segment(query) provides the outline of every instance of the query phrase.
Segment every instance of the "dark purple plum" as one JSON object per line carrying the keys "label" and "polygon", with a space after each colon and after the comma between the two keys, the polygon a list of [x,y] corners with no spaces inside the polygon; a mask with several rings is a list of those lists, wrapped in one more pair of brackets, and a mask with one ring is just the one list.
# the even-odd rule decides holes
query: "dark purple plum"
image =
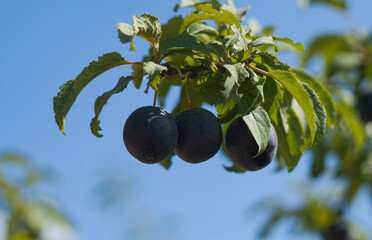
{"label": "dark purple plum", "polygon": [[348,240],[350,239],[349,235],[348,228],[345,222],[341,221],[337,221],[331,225],[326,231],[324,239],[327,240]]}
{"label": "dark purple plum", "polygon": [[358,107],[362,120],[366,122],[372,121],[372,92],[366,92],[362,94],[361,95],[358,100]]}
{"label": "dark purple plum", "polygon": [[272,125],[271,128],[269,138],[267,146],[265,150],[260,156],[254,157],[258,152],[258,145],[244,121],[242,117],[238,117],[229,126],[226,132],[225,140],[226,148],[228,155],[235,165],[242,169],[250,171],[255,171],[263,168],[269,164],[274,158],[276,154],[278,145],[278,141],[276,133],[274,128]]}
{"label": "dark purple plum", "polygon": [[178,140],[175,152],[180,158],[189,163],[199,163],[207,160],[214,156],[218,151],[222,143],[222,131],[221,126],[217,118],[212,113],[205,109],[199,108],[194,108],[178,114],[175,118],[178,130]]}
{"label": "dark purple plum", "polygon": [[177,142],[178,134],[176,122],[172,115],[163,109],[151,106],[145,106],[134,111],[128,118],[124,126],[123,133],[124,144],[130,154],[141,162],[150,164],[159,162],[165,159],[173,152]]}

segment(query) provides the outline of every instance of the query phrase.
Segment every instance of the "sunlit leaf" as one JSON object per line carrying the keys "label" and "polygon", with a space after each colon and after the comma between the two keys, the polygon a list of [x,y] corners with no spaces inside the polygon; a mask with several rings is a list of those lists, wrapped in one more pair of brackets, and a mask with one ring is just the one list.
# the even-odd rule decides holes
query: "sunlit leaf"
{"label": "sunlit leaf", "polygon": [[320,82],[310,75],[303,70],[299,69],[294,69],[293,71],[295,74],[298,80],[305,83],[312,89],[313,89],[318,96],[321,103],[324,107],[326,111],[327,117],[327,124],[329,125],[333,125],[335,121],[335,117],[336,113],[334,105],[332,98],[330,94]]}
{"label": "sunlit leaf", "polygon": [[295,48],[296,50],[301,51],[305,50],[305,48],[303,44],[301,43],[294,43],[294,40],[287,38],[273,37],[274,40],[278,42],[282,42],[291,46]]}
{"label": "sunlit leaf", "polygon": [[287,89],[297,101],[301,107],[305,115],[310,129],[312,145],[311,143],[310,149],[316,145],[320,142],[325,133],[326,123],[326,115],[324,107],[320,103],[317,96],[312,89],[309,88],[306,84],[299,82],[294,73],[287,71],[279,70],[269,72],[270,77],[271,76]]}
{"label": "sunlit leaf", "polygon": [[213,20],[217,22],[226,23],[230,25],[235,25],[239,30],[241,27],[240,23],[237,17],[232,13],[227,10],[223,9],[219,11],[213,8],[212,4],[204,4],[202,5],[198,5],[196,6],[197,12],[192,12],[191,14],[187,15],[181,27],[181,28],[180,32],[184,32],[188,26],[192,24],[193,23],[203,20]]}

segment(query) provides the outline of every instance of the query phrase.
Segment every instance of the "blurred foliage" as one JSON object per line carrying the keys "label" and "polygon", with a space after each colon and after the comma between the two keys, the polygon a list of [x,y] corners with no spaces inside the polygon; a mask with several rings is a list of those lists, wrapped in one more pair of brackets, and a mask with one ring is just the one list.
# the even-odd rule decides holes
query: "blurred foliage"
{"label": "blurred foliage", "polygon": [[262,238],[267,238],[269,234],[280,221],[287,220],[291,221],[293,228],[291,229],[295,234],[302,235],[306,233],[320,237],[326,240],[344,240],[348,239],[363,240],[368,240],[357,224],[346,220],[339,208],[339,206],[344,204],[339,194],[342,194],[342,191],[337,193],[333,192],[325,196],[324,194],[311,194],[310,188],[304,195],[303,203],[298,206],[287,206],[283,203],[271,203],[264,206],[269,210],[271,215],[267,221],[263,226],[259,236]]}
{"label": "blurred foliage", "polygon": [[345,0],[305,0],[309,3],[307,4],[323,4],[327,5],[336,9],[345,11],[347,8],[347,1]]}
{"label": "blurred foliage", "polygon": [[[321,143],[311,151],[312,164],[310,171],[310,176],[313,181],[325,175],[330,176],[331,179],[344,183],[344,188],[340,193],[328,198],[321,195],[313,195],[307,193],[302,205],[297,207],[287,207],[283,204],[276,203],[271,206],[272,214],[268,221],[263,227],[261,236],[265,238],[282,219],[290,219],[296,222],[297,232],[306,232],[321,236],[324,240],[340,239],[371,239],[371,236],[364,236],[359,226],[355,226],[345,217],[347,210],[351,208],[356,195],[363,189],[367,189],[372,197],[372,134],[371,130],[372,124],[368,114],[372,113],[372,101],[367,97],[361,98],[372,93],[372,33],[361,32],[357,28],[348,33],[323,34],[314,37],[306,47],[306,51],[301,56],[302,67],[320,67],[318,77],[332,95],[335,105],[337,115],[335,124],[332,128],[328,128],[326,134]],[[319,2],[327,3],[337,8],[347,11],[347,6],[344,1],[311,1],[312,3]],[[332,159],[337,164],[329,164]]]}
{"label": "blurred foliage", "polygon": [[45,179],[41,171],[32,164],[30,160],[18,154],[10,153],[2,153],[0,156],[0,213],[6,217],[6,226],[0,226],[0,228],[6,229],[6,240],[49,240],[48,228],[58,226],[61,234],[65,231],[73,232],[70,223],[57,207],[55,203],[49,198],[37,195],[37,188]]}

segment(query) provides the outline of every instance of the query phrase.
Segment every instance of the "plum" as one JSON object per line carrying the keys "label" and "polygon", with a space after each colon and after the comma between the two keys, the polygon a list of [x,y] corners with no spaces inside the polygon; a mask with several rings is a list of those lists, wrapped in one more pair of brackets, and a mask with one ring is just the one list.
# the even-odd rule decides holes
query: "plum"
{"label": "plum", "polygon": [[331,225],[327,230],[325,234],[325,240],[346,240],[350,239],[348,231],[348,228],[345,222],[341,221],[337,221]]}
{"label": "plum", "polygon": [[173,152],[177,142],[178,134],[176,122],[173,116],[163,109],[151,106],[146,106],[136,109],[128,118],[123,129],[123,138],[125,146],[130,154],[141,162],[150,164],[159,162],[167,158]]}
{"label": "plum", "polygon": [[238,117],[229,126],[226,132],[225,141],[226,148],[228,155],[235,165],[242,169],[250,171],[255,171],[263,168],[269,164],[274,158],[276,154],[278,145],[278,141],[275,129],[271,126],[269,138],[268,143],[266,148],[262,154],[256,157],[254,157],[258,152],[258,145],[242,117]]}
{"label": "plum", "polygon": [[221,126],[217,118],[208,110],[200,108],[193,108],[178,114],[175,118],[178,130],[178,141],[174,152],[183,160],[190,163],[199,163],[207,160],[214,156],[218,151],[222,143],[222,131]]}
{"label": "plum", "polygon": [[362,94],[361,95],[358,100],[358,107],[362,120],[366,122],[372,121],[372,92],[366,92]]}

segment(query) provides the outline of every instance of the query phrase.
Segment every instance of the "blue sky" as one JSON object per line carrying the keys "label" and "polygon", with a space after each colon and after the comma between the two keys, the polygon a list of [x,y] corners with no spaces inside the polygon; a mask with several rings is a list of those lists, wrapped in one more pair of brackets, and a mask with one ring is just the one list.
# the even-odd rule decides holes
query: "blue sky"
{"label": "blue sky", "polygon": [[[248,211],[252,205],[266,198],[277,198],[289,203],[298,201],[291,188],[301,182],[308,182],[307,176],[308,158],[304,157],[297,168],[290,174],[284,171],[275,172],[275,162],[261,171],[239,175],[226,172],[223,168],[224,157],[220,154],[200,165],[191,165],[176,159],[171,169],[166,171],[157,165],[145,165],[137,161],[126,151],[122,139],[122,129],[126,119],[132,111],[139,107],[152,104],[152,94],[146,95],[131,85],[121,94],[112,97],[101,114],[102,139],[98,139],[90,133],[89,122],[94,115],[93,106],[95,98],[115,85],[120,76],[130,74],[130,68],[126,66],[115,69],[98,77],[81,93],[68,115],[66,121],[66,136],[60,133],[54,119],[52,100],[64,82],[77,76],[88,63],[107,52],[118,51],[128,60],[138,61],[147,50],[147,46],[142,39],[136,39],[137,52],[128,52],[129,46],[121,44],[117,38],[116,22],[132,23],[131,16],[135,14],[149,13],[158,17],[161,23],[178,14],[185,14],[190,10],[182,10],[176,14],[172,10],[177,1],[161,0],[155,1],[143,0],[131,1],[119,0],[98,1],[90,0],[40,1],[19,1],[1,0],[0,5],[0,70],[0,150],[15,150],[26,154],[38,164],[52,169],[58,175],[44,191],[58,200],[66,214],[72,219],[80,239],[175,239],[179,240],[224,239],[255,239],[259,226],[265,218],[262,212]],[[294,0],[268,0],[236,1],[237,6],[252,5],[247,17],[257,19],[263,26],[276,25],[276,35],[291,38],[306,44],[312,35],[319,33],[350,30],[349,23],[342,14],[328,8],[318,6],[307,10],[299,10]],[[95,188],[106,176],[116,176],[124,186],[121,190],[123,198],[118,204],[102,207]],[[354,21],[363,29],[372,29],[371,13],[372,1],[350,1]],[[285,236],[287,228],[278,231],[271,239],[292,239]],[[295,57],[284,56],[290,64],[296,65]],[[360,217],[360,222],[372,213],[370,207],[365,214]],[[172,96],[167,103],[166,109],[172,111]],[[361,199],[361,206],[365,206],[365,200]],[[171,93],[178,94],[178,88]]]}

